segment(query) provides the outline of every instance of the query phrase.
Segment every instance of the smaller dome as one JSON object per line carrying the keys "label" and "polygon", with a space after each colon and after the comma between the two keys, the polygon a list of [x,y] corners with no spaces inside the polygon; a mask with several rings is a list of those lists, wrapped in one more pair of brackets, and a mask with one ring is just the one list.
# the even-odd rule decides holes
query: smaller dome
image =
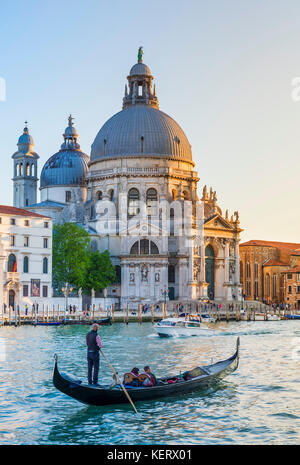
{"label": "smaller dome", "polygon": [[49,186],[60,185],[84,185],[88,170],[88,165],[89,157],[82,152],[74,150],[61,150],[48,159],[42,170],[40,184],[41,188]]}
{"label": "smaller dome", "polygon": [[69,124],[64,133],[64,142],[61,146],[61,150],[50,157],[44,166],[41,173],[40,186],[42,188],[50,186],[63,185],[81,186],[85,184],[86,177],[88,173],[88,167],[89,157],[84,153],[79,150],[80,146],[77,142],[78,135],[73,123],[73,119],[71,115],[68,117]]}
{"label": "smaller dome", "polygon": [[18,144],[23,144],[34,145],[33,139],[29,133],[29,130],[27,126],[27,120],[25,123],[26,125],[23,131],[23,134],[19,137],[18,142]]}
{"label": "smaller dome", "polygon": [[130,76],[141,75],[143,76],[148,75],[146,76],[151,76],[151,72],[148,66],[143,63],[137,63],[131,68],[130,72]]}

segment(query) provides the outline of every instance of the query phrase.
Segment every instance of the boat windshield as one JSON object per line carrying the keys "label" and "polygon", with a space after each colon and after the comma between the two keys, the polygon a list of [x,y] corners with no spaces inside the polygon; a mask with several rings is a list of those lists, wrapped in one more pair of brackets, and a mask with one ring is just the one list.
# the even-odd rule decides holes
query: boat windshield
{"label": "boat windshield", "polygon": [[176,322],[174,321],[169,320],[166,320],[162,321],[158,323],[160,327],[161,326],[175,326],[176,324]]}

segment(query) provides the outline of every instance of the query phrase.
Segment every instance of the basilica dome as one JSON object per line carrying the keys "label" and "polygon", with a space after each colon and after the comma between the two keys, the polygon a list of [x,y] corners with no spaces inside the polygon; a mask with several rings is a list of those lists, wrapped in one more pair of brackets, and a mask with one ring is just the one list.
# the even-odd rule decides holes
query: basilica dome
{"label": "basilica dome", "polygon": [[167,114],[148,105],[133,105],[116,114],[103,125],[96,137],[92,145],[91,156],[91,161],[97,159],[114,157],[133,156],[139,156],[143,155],[192,160],[191,146],[185,134],[178,124]]}
{"label": "basilica dome", "polygon": [[77,138],[78,136],[72,122],[72,118],[70,115],[69,120],[69,124],[64,133],[64,142],[61,146],[61,150],[50,157],[45,164],[41,173],[40,186],[41,188],[59,185],[81,186],[85,184],[85,180],[88,172],[88,168],[89,156],[80,151],[80,146],[77,142]]}
{"label": "basilica dome", "polygon": [[176,121],[159,109],[155,86],[152,83],[153,77],[148,66],[143,63],[141,54],[139,60],[131,69],[128,79],[128,83],[125,87],[125,95],[123,99],[123,110],[111,117],[102,127],[98,133],[91,147],[91,161],[112,158],[145,156],[163,158],[169,158],[188,161],[192,163],[192,155],[191,146],[184,132]]}

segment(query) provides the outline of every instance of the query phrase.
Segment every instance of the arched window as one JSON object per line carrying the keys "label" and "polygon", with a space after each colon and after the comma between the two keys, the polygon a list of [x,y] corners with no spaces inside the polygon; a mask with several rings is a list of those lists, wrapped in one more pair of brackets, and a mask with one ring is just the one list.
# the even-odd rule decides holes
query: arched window
{"label": "arched window", "polygon": [[112,202],[114,194],[114,190],[112,189],[111,188],[108,192],[110,202],[111,200]]}
{"label": "arched window", "polygon": [[46,274],[48,273],[48,260],[45,256],[43,259],[43,273]]}
{"label": "arched window", "polygon": [[128,193],[128,216],[131,217],[132,217],[138,214],[139,212],[139,200],[140,196],[139,195],[139,191],[135,188],[131,188]]}
{"label": "arched window", "polygon": [[168,282],[171,283],[175,283],[175,266],[173,265],[169,265],[168,268]]}
{"label": "arched window", "polygon": [[272,295],[274,299],[277,295],[277,291],[276,278],[277,278],[275,273],[274,275],[273,273],[272,280]]}
{"label": "arched window", "polygon": [[102,200],[103,196],[103,195],[102,191],[98,191],[96,195],[98,201],[101,200]]}
{"label": "arched window", "polygon": [[157,192],[154,188],[150,188],[149,190],[148,188],[146,195],[147,215],[150,216],[156,216],[157,212],[157,201],[158,199]]}
{"label": "arched window", "polygon": [[142,239],[142,240],[135,242],[131,248],[130,254],[133,255],[155,255],[159,254],[159,252],[158,248],[154,242],[146,239]]}
{"label": "arched window", "polygon": [[19,168],[19,175],[22,176],[23,174],[23,165],[24,164],[20,163]]}
{"label": "arched window", "polygon": [[31,164],[30,175],[33,176],[34,176],[34,164],[33,163]]}
{"label": "arched window", "polygon": [[26,165],[26,176],[29,176],[30,172],[30,166],[28,162]]}
{"label": "arched window", "polygon": [[27,256],[25,256],[23,262],[23,271],[24,273],[28,273],[29,265],[29,260]]}
{"label": "arched window", "polygon": [[246,296],[249,297],[251,296],[251,269],[249,261],[248,263],[247,261],[245,269],[246,273]]}
{"label": "arched window", "polygon": [[259,287],[258,274],[258,264],[259,263],[255,262],[254,267],[254,298],[256,299],[258,296]]}
{"label": "arched window", "polygon": [[16,256],[14,254],[10,254],[8,258],[8,272],[16,272],[17,270],[17,265]]}
{"label": "arched window", "polygon": [[265,284],[265,293],[266,297],[270,297],[270,278],[269,274],[266,275]]}

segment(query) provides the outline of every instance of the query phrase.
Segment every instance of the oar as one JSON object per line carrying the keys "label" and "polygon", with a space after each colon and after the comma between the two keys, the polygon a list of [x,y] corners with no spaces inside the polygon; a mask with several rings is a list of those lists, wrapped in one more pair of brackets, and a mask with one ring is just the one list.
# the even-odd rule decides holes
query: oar
{"label": "oar", "polygon": [[136,414],[138,414],[138,413],[128,393],[120,379],[118,375],[110,363],[101,349],[100,348],[100,352],[108,364],[111,369],[118,380],[124,392],[132,406]]}

